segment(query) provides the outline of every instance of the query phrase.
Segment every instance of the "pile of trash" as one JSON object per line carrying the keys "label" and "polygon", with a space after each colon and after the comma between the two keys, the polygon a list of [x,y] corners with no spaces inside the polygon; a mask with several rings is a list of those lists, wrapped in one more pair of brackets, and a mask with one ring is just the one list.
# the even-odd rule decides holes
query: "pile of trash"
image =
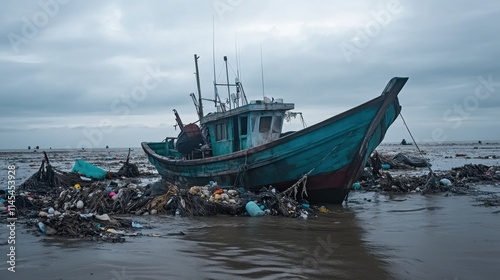
{"label": "pile of trash", "polygon": [[[78,183],[73,187],[65,188],[56,196],[39,195],[32,193],[24,193],[31,205],[30,210],[37,209],[53,209],[57,212],[75,211],[82,214],[93,213],[97,215],[110,214],[120,214],[153,215],[161,213],[185,216],[244,215],[256,216],[263,215],[269,215],[289,217],[303,217],[315,211],[307,202],[301,203],[278,192],[273,188],[264,188],[258,193],[254,193],[240,189],[227,189],[219,188],[216,184],[203,186],[195,186],[188,189],[180,189],[167,182],[161,182],[145,186],[139,186],[133,183],[121,186],[113,181],[107,185],[103,183],[94,183],[86,187],[81,187]],[[163,185],[161,193],[153,195],[153,191],[158,192],[158,184]],[[255,205],[262,211],[249,211]],[[22,210],[26,206],[20,205],[18,209]]]}
{"label": "pile of trash", "polygon": [[427,159],[412,156],[401,153],[399,153],[393,156],[386,154],[381,154],[376,151],[370,156],[369,162],[370,166],[377,172],[380,170],[397,169],[407,170],[408,169],[413,169],[421,167],[430,167],[431,165]]}
{"label": "pile of trash", "polygon": [[[313,207],[306,202],[300,203],[289,197],[278,192],[273,188],[263,188],[258,194],[242,190],[228,189],[219,188],[215,182],[204,186],[196,186],[189,189],[180,189],[169,183],[161,182],[141,187],[132,183],[120,187],[114,180],[108,185],[101,183],[93,183],[84,188],[78,184],[72,187],[66,187],[57,195],[51,196],[46,194],[24,193],[15,201],[29,201],[30,208],[16,205],[18,212],[32,218],[29,223],[44,234],[89,239],[98,239],[102,241],[115,242],[123,242],[123,236],[135,236],[139,234],[135,229],[143,227],[135,226],[131,220],[114,218],[114,214],[152,215],[162,214],[180,216],[203,216],[226,215],[249,216],[254,217],[268,215],[299,218],[306,218],[310,215],[320,212],[327,213],[326,207],[321,208]],[[159,189],[158,185],[163,185],[161,194],[155,194]]]}
{"label": "pile of trash", "polygon": [[268,188],[263,187],[257,194],[243,189],[228,189],[218,188],[217,184],[210,183],[209,185],[192,187],[188,190],[179,190],[175,188],[176,195],[172,196],[166,207],[178,215],[195,216],[230,215],[245,216],[260,216],[267,215],[299,218],[307,218],[310,214],[315,214],[317,209],[311,206],[307,201],[299,202],[279,192],[271,186]]}
{"label": "pile of trash", "polygon": [[37,218],[29,221],[28,224],[36,228],[45,235],[52,236],[56,235],[60,236],[90,240],[97,240],[109,242],[125,242],[124,236],[138,236],[141,232],[128,230],[122,230],[125,228],[130,229],[141,228],[144,226],[126,219],[112,218],[108,214],[99,215],[90,213],[86,214],[82,214],[78,212],[69,210],[62,213],[50,207],[47,212],[40,211]]}
{"label": "pile of trash", "polygon": [[462,167],[452,168],[450,175],[454,178],[459,179],[463,181],[475,182],[480,181],[487,181],[496,180],[500,179],[500,167],[496,166],[488,166],[481,164],[467,164]]}
{"label": "pile of trash", "polygon": [[[459,194],[469,194],[469,183],[476,183],[488,181],[500,182],[500,166],[488,166],[480,164],[468,164],[461,167],[453,168],[450,172],[434,173],[412,176],[404,174],[403,175],[393,176],[388,172],[381,172],[380,176],[364,180],[358,184],[365,190],[374,191],[397,192],[424,192],[431,178],[436,181],[429,192],[444,192],[448,191]],[[356,189],[354,185],[352,189]]]}
{"label": "pile of trash", "polygon": [[98,240],[110,242],[124,242],[123,237],[141,235],[137,230],[143,227],[128,219],[115,217],[118,213],[142,216],[162,214],[188,217],[193,216],[212,216],[216,215],[249,216],[254,217],[268,215],[298,218],[306,218],[319,212],[328,213],[328,208],[311,206],[307,201],[298,201],[287,194],[287,192],[281,193],[271,186],[254,193],[243,189],[225,188],[212,181],[204,186],[194,186],[189,189],[181,189],[163,180],[147,185],[141,185],[140,180],[126,178],[131,175],[138,176],[141,175],[128,160],[116,176],[105,175],[107,179],[95,179],[103,174],[99,169],[87,163],[80,163],[77,168],[85,172],[84,176],[78,172],[62,172],[52,167],[46,153],[40,169],[20,186],[15,202],[18,217],[29,218],[28,224],[36,231],[48,235]]}

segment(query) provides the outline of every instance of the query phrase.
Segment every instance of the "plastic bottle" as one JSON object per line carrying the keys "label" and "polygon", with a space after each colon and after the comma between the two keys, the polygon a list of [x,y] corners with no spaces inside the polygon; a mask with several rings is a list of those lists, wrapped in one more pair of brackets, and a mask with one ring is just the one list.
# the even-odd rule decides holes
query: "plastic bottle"
{"label": "plastic bottle", "polygon": [[265,213],[260,208],[254,201],[250,201],[246,204],[245,208],[248,213],[251,217],[263,216]]}
{"label": "plastic bottle", "polygon": [[46,232],[45,226],[43,222],[39,222],[38,225],[39,228],[42,233],[45,234]]}

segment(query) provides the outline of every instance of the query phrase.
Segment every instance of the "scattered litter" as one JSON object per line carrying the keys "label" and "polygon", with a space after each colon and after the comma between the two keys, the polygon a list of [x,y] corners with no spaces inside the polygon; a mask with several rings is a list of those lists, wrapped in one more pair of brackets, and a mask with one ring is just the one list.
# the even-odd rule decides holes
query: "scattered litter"
{"label": "scattered litter", "polygon": [[[25,216],[38,217],[28,222],[44,234],[114,242],[124,242],[124,236],[137,236],[144,227],[140,222],[114,218],[116,214],[154,215],[161,214],[174,215],[180,217],[225,215],[238,216],[256,216],[271,215],[306,219],[309,216],[317,213],[319,209],[305,201],[297,201],[289,196],[294,192],[278,193],[274,187],[262,188],[257,194],[241,189],[230,189],[221,187],[217,182],[211,181],[205,186],[194,186],[189,189],[180,189],[170,183],[162,181],[144,186],[128,181],[124,181],[125,175],[133,175],[136,167],[127,161],[122,169],[122,177],[118,173],[107,172],[106,178],[111,180],[94,180],[103,176],[94,174],[101,172],[95,166],[80,162],[78,170],[91,180],[82,180],[81,174],[62,172],[52,167],[46,153],[38,172],[19,186],[20,194],[16,198],[16,207]],[[183,235],[176,233],[161,236]],[[134,229],[130,233],[127,228]]]}
{"label": "scattered litter", "polygon": [[87,177],[89,177],[95,179],[103,179],[106,177],[107,171],[100,168],[96,166],[81,159],[76,159],[75,162],[71,172],[75,173],[79,173],[83,174]]}
{"label": "scattered litter", "polygon": [[[105,176],[108,180],[83,180],[79,174],[62,172],[52,167],[46,153],[45,157],[38,171],[19,186],[20,193],[16,198],[16,208],[22,216],[34,217],[27,222],[37,231],[44,234],[104,241],[109,242],[125,242],[124,236],[137,236],[141,234],[141,229],[148,228],[136,220],[117,218],[116,214],[130,214],[138,216],[163,214],[181,217],[225,215],[255,217],[267,215],[306,219],[319,213],[326,214],[330,213],[329,208],[311,205],[308,201],[294,199],[298,189],[279,192],[271,186],[262,188],[258,193],[250,192],[243,189],[227,188],[212,180],[205,185],[195,186],[188,189],[180,189],[175,185],[162,181],[147,185],[141,185],[139,180],[122,180],[128,176],[140,174],[136,166],[129,162],[129,156],[119,172],[107,172]],[[375,191],[400,192],[425,192],[430,177],[425,175],[417,176],[402,175],[394,176],[382,170],[408,168],[415,168],[417,161],[411,157],[398,157],[400,161],[377,154],[370,163],[377,163],[378,170],[372,164],[372,172],[364,171],[369,174],[353,184],[351,188]],[[465,193],[468,188],[467,183],[485,181],[500,181],[500,167],[470,164],[441,174],[435,174],[436,180],[432,192],[449,191],[457,193]],[[499,204],[497,198],[489,198],[482,201],[486,206]],[[184,233],[148,234],[152,237],[163,237],[185,234]],[[404,164],[405,159],[409,159],[413,165]],[[93,177],[85,173],[86,178]]]}
{"label": "scattered litter", "polygon": [[439,181],[441,185],[447,186],[451,186],[452,184],[452,183],[449,179],[443,178],[441,179],[439,180],[441,181]]}
{"label": "scattered litter", "polygon": [[45,224],[42,222],[38,222],[38,227],[43,234],[47,233],[46,232]]}
{"label": "scattered litter", "polygon": [[[496,173],[500,170],[499,166],[488,166],[480,164],[468,164],[461,167],[452,168],[452,170],[447,172],[435,173],[424,175],[414,175],[402,174],[394,176],[387,172],[382,172],[376,176],[363,176],[363,181],[360,183],[364,190],[369,191],[402,192],[425,192],[427,184],[431,183],[430,192],[445,192],[449,191],[456,194],[467,194],[471,192],[469,183],[478,183],[488,181],[500,182],[500,173]],[[435,183],[430,179],[436,177]]]}
{"label": "scattered litter", "polygon": [[132,227],[135,228],[143,228],[144,226],[137,222],[133,221],[132,223]]}
{"label": "scattered litter", "polygon": [[326,214],[330,212],[325,206],[321,206],[320,208],[319,206],[319,212]]}
{"label": "scattered litter", "polygon": [[111,219],[108,214],[103,214],[101,215],[95,215],[95,218],[99,219],[97,220],[106,221],[110,221]]}
{"label": "scattered litter", "polygon": [[253,201],[248,201],[245,207],[245,208],[248,214],[252,217],[264,216],[265,214],[263,210]]}
{"label": "scattered litter", "polygon": [[394,160],[405,164],[410,166],[417,167],[425,167],[430,166],[430,164],[426,159],[410,156],[406,155],[402,153],[398,153],[397,155],[393,157]]}
{"label": "scattered litter", "polygon": [[85,218],[90,218],[94,216],[95,215],[91,213],[88,213],[84,214],[80,214],[80,217]]}

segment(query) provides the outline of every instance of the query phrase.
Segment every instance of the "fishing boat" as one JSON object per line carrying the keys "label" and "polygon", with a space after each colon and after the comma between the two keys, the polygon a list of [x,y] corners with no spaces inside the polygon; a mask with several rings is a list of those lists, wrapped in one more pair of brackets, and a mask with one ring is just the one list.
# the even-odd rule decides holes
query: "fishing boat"
{"label": "fishing boat", "polygon": [[[197,58],[195,53],[195,61],[198,90],[198,98],[191,94],[200,120],[185,126],[175,110],[177,123],[181,130],[177,137],[168,137],[160,142],[142,142],[142,147],[151,163],[155,166],[162,178],[180,187],[207,185],[211,180],[221,186],[243,188],[253,191],[272,186],[279,191],[289,191],[293,189],[310,202],[315,203],[322,202],[340,204],[344,201],[352,186],[360,176],[371,154],[382,141],[388,129],[398,116],[401,109],[397,96],[407,81],[408,77],[395,77],[390,80],[381,95],[358,106],[313,125],[294,132],[282,132],[284,120],[294,108],[294,103],[286,103],[281,99],[266,98],[248,102],[241,83],[236,77],[235,83],[230,84],[228,75],[226,84],[217,84],[214,77],[215,103],[217,107],[216,111],[204,115],[202,102],[208,100],[201,97]],[[217,91],[218,86],[227,87],[230,102],[221,102]],[[227,76],[227,58],[224,58]],[[230,87],[237,91],[231,94]]]}

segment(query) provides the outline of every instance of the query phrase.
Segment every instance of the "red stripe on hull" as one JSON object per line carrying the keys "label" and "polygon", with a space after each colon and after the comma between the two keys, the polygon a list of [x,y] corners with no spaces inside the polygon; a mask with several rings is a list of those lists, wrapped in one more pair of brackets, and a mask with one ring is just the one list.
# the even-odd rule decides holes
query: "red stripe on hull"
{"label": "red stripe on hull", "polygon": [[[337,204],[342,203],[349,191],[350,187],[345,186],[349,180],[347,176],[347,169],[337,170],[337,171],[310,176],[307,179],[307,190],[308,196],[303,198],[313,203],[325,202]],[[298,181],[290,181],[273,184],[279,191],[285,191]]]}

